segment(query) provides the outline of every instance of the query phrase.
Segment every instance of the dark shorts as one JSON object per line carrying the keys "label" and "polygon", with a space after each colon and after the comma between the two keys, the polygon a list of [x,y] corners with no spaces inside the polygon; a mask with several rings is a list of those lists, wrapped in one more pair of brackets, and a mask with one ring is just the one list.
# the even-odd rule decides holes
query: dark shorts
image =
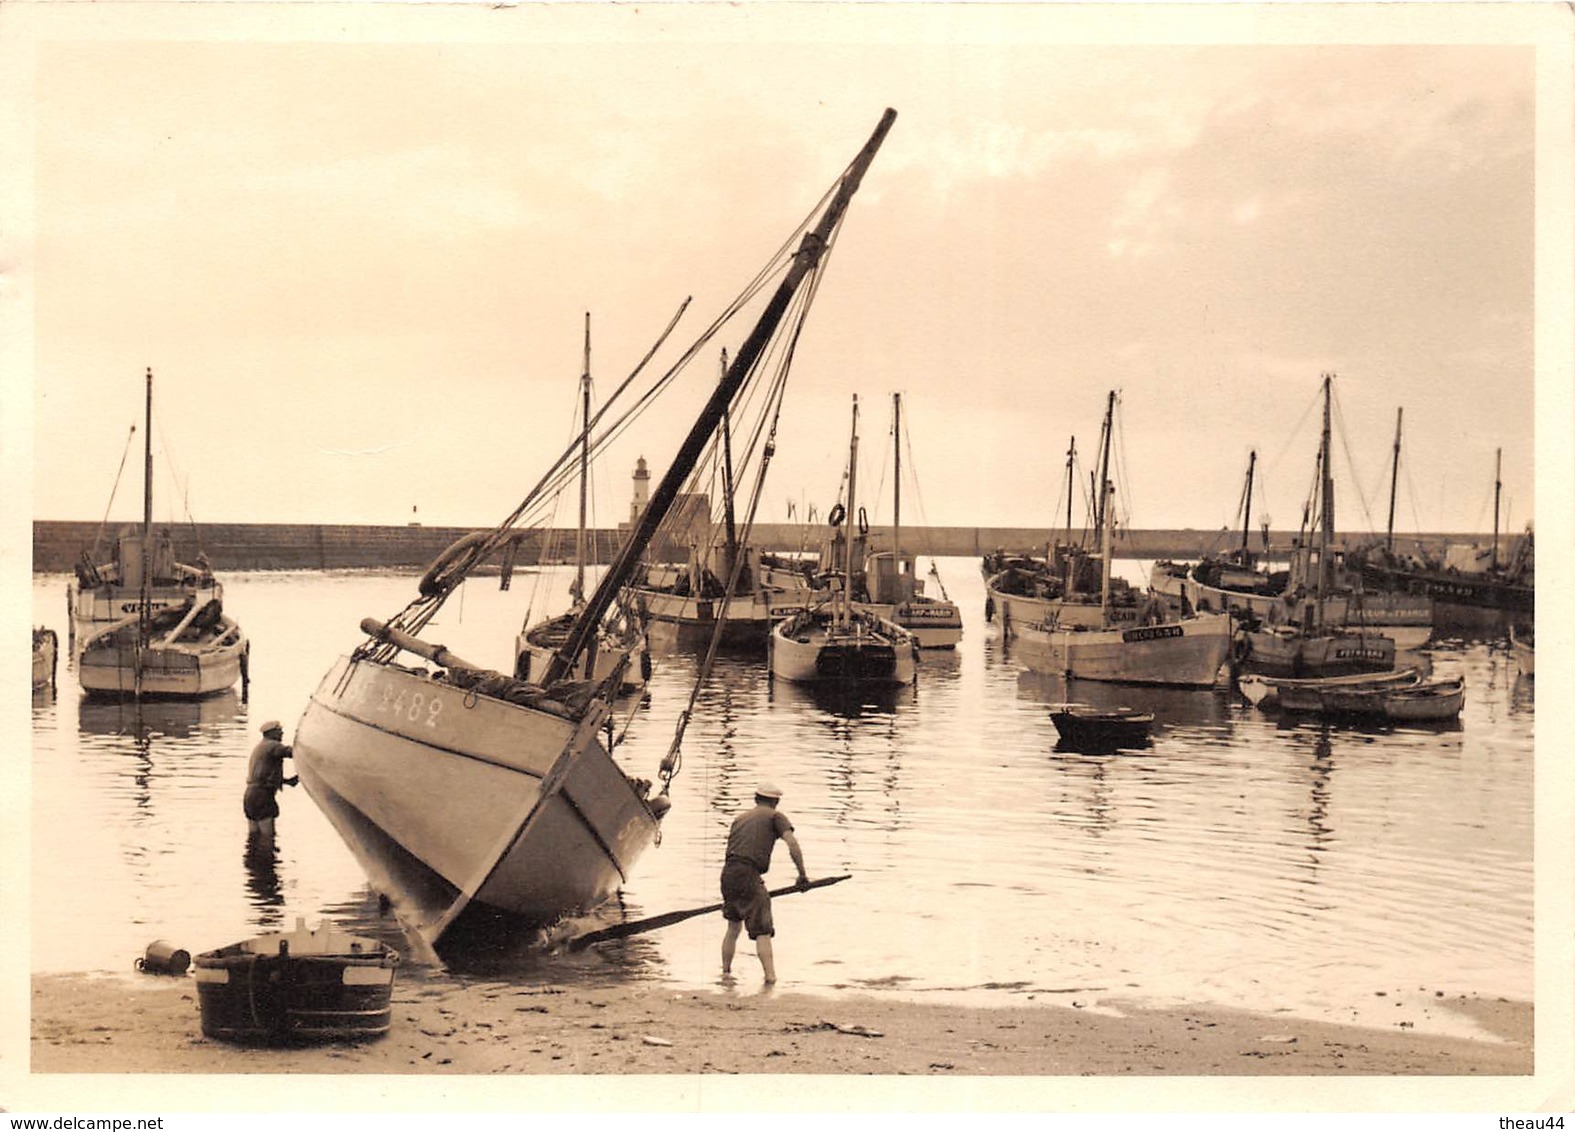
{"label": "dark shorts", "polygon": [[274,791],[266,787],[258,786],[248,786],[243,797],[243,808],[246,819],[253,821],[277,817],[280,813]]}
{"label": "dark shorts", "polygon": [[752,866],[738,862],[726,862],[721,875],[721,893],[724,901],[723,916],[726,921],[743,923],[750,939],[775,935],[771,909],[771,900],[762,876]]}

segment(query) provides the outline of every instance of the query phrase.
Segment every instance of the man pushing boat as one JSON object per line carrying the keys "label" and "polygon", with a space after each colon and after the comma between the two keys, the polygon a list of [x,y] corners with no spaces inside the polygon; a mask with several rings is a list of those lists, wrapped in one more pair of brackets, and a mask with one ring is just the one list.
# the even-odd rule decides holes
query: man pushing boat
{"label": "man pushing boat", "polygon": [[785,843],[798,872],[798,889],[803,890],[810,886],[801,849],[789,818],[777,808],[783,791],[764,781],[755,790],[754,807],[735,818],[730,828],[720,883],[724,905],[722,910],[727,926],[722,945],[723,977],[729,977],[739,935],[745,928],[755,945],[767,985],[776,981],[772,943],[774,932],[770,896],[762,876],[769,870],[772,851],[778,838]]}
{"label": "man pushing boat", "polygon": [[269,720],[261,726],[263,738],[252,751],[249,760],[243,807],[251,835],[270,841],[274,835],[274,825],[279,809],[276,796],[285,785],[298,785],[298,776],[284,777],[283,760],[293,756],[292,748],[282,743],[283,727],[277,720]]}

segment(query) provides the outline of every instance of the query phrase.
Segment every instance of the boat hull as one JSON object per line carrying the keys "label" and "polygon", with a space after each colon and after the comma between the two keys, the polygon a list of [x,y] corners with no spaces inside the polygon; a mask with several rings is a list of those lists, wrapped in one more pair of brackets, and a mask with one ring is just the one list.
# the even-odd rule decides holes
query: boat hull
{"label": "boat hull", "polygon": [[99,640],[84,647],[77,657],[77,678],[83,691],[92,695],[182,698],[200,698],[223,693],[242,679],[249,644],[242,636],[226,644],[203,647],[153,645],[140,650],[124,641]]}
{"label": "boat hull", "polygon": [[239,1043],[288,1044],[332,1040],[367,1040],[384,1036],[391,1027],[391,996],[399,954],[374,940],[349,936],[324,928],[316,932],[261,937],[198,955],[194,972],[203,1034],[209,1037]]}
{"label": "boat hull", "polygon": [[894,623],[912,635],[921,649],[955,649],[963,636],[963,624],[960,611],[954,603],[946,601],[916,600],[894,604],[857,602],[859,608],[877,617]]}
{"label": "boat hull", "polygon": [[[991,586],[988,590],[988,597],[1003,633],[1009,639],[1018,636],[1020,628],[1051,623],[1067,628],[1102,628],[1107,621],[1096,595],[1092,602],[1070,601],[1058,598],[1041,598],[1003,592]],[[1137,622],[1138,609],[1125,610],[1112,610],[1112,623]]]}
{"label": "boat hull", "polygon": [[1292,632],[1250,631],[1245,634],[1247,650],[1241,664],[1242,670],[1263,675],[1295,678],[1346,675],[1390,671],[1395,668],[1396,642],[1386,634],[1337,634],[1321,636],[1305,636]]}
{"label": "boat hull", "polygon": [[1154,716],[1152,712],[1139,712],[1128,709],[1097,710],[1072,706],[1051,715],[1062,745],[1069,749],[1086,751],[1141,747],[1147,745]]}
{"label": "boat hull", "polygon": [[320,683],[298,725],[292,747],[301,781],[359,861],[375,888],[390,898],[404,921],[432,946],[472,902],[538,927],[596,906],[613,894],[656,835],[657,825],[637,782],[624,775],[596,737],[603,712],[592,707],[583,716],[492,698],[400,667],[342,658]]}
{"label": "boat hull", "polygon": [[1020,635],[1029,664],[1073,678],[1104,682],[1187,687],[1213,687],[1231,652],[1234,628],[1229,614],[1208,614],[1157,625],[1085,629],[1038,625],[1021,626]]}
{"label": "boat hull", "polygon": [[778,623],[771,634],[768,663],[771,676],[795,683],[828,686],[898,686],[914,682],[917,672],[916,643],[911,636],[887,620],[854,616],[847,627],[833,627],[829,613],[823,616],[801,612]]}
{"label": "boat hull", "polygon": [[779,595],[750,594],[736,596],[727,601],[724,611],[722,598],[704,598],[648,589],[635,589],[634,594],[643,619],[649,623],[671,626],[681,631],[702,632],[708,636],[715,631],[719,618],[723,621],[723,643],[731,645],[765,647],[776,622],[802,608],[804,602]]}

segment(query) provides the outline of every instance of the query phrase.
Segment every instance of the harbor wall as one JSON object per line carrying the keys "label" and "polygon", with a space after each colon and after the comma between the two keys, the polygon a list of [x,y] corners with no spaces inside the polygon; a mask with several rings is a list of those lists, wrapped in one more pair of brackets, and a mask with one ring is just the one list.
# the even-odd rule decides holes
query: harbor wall
{"label": "harbor wall", "polygon": [[[172,537],[177,559],[190,563],[203,552],[214,570],[261,570],[421,568],[473,528],[410,526],[206,523],[158,526]],[[1043,555],[1048,536],[1043,528],[963,527],[903,527],[902,547],[925,557],[973,557],[998,549]],[[35,520],[33,526],[33,567],[35,572],[68,572],[87,550],[97,561],[106,561],[117,533],[134,525],[85,521]],[[1115,544],[1115,557],[1130,559],[1193,559],[1237,545],[1240,534],[1223,531],[1136,529],[1123,531]],[[817,550],[824,528],[808,530],[801,524],[756,523],[753,542],[763,550],[785,552]],[[515,560],[520,566],[562,560],[573,553],[573,537],[562,532],[520,531]],[[1395,537],[1395,550],[1406,554],[1451,543],[1491,547],[1492,534],[1437,533]],[[607,562],[615,552],[625,531],[601,528],[587,533],[592,562]],[[891,528],[876,526],[871,532],[876,545],[890,547]],[[1291,545],[1292,532],[1270,532],[1270,543],[1279,547]],[[1507,557],[1518,535],[1500,535],[1500,558]],[[1348,541],[1367,541],[1376,536],[1354,535]]]}

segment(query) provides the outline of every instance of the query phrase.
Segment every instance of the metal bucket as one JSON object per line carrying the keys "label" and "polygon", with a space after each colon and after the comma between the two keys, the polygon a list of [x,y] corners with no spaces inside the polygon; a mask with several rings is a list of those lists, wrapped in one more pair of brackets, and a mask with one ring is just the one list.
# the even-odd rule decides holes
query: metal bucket
{"label": "metal bucket", "polygon": [[136,969],[145,973],[180,976],[185,974],[191,963],[191,956],[186,950],[178,948],[163,940],[155,940],[146,947],[144,955],[136,960],[135,965]]}

